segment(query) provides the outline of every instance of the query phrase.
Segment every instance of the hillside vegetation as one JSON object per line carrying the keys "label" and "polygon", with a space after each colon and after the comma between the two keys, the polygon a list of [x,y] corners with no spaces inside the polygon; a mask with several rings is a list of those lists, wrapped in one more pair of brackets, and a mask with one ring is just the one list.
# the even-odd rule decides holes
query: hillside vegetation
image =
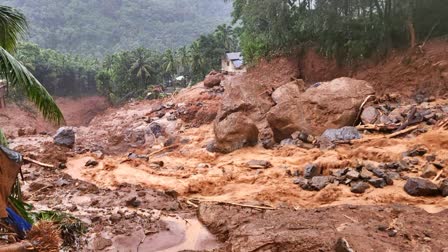
{"label": "hillside vegetation", "polygon": [[26,16],[30,24],[29,39],[42,47],[75,54],[91,55],[99,57],[123,49],[134,49],[138,47],[144,47],[160,51],[170,48],[178,48],[189,44],[195,40],[202,34],[210,33],[219,25],[230,22],[232,5],[221,0],[87,0],[3,0],[2,4],[14,7],[23,12]]}
{"label": "hillside vegetation", "polygon": [[311,43],[317,45],[323,55],[330,57],[336,57],[340,62],[351,63],[355,60],[369,57],[373,55],[384,55],[393,48],[414,46],[425,41],[431,37],[440,36],[448,34],[448,1],[440,0],[328,0],[233,0],[234,10],[234,22],[242,24],[241,44],[246,60],[251,60],[268,56],[274,53],[286,53],[297,48],[297,46]]}

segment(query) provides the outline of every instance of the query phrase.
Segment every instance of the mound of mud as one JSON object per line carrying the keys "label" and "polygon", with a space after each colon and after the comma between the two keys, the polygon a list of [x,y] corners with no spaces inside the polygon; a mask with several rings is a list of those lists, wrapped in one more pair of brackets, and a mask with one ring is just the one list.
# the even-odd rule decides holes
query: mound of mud
{"label": "mound of mud", "polygon": [[226,246],[219,251],[328,251],[348,251],[346,250],[336,250],[336,242],[343,237],[354,251],[442,251],[448,247],[444,232],[447,222],[446,217],[448,210],[435,214],[430,214],[418,208],[403,205],[381,206],[354,206],[346,205],[313,209],[298,209],[262,210],[207,203],[200,206],[199,211],[199,218]]}

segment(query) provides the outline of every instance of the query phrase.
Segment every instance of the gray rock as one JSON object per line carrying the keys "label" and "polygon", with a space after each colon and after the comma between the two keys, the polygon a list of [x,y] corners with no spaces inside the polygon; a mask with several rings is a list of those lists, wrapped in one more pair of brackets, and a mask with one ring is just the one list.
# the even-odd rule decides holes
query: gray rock
{"label": "gray rock", "polygon": [[370,188],[369,184],[368,184],[364,182],[358,182],[354,184],[353,185],[351,188],[351,192],[354,193],[361,194],[365,192],[366,190]]}
{"label": "gray rock", "polygon": [[339,129],[328,129],[323,133],[319,139],[319,143],[321,144],[321,147],[326,148],[330,146],[336,142],[337,141],[347,141],[356,139],[360,139],[362,136],[356,128],[347,126]]}
{"label": "gray rock", "polygon": [[404,189],[409,195],[416,196],[436,196],[440,193],[438,188],[437,185],[426,179],[418,178],[409,178],[406,183],[404,187]]}
{"label": "gray rock", "polygon": [[335,252],[354,252],[354,251],[349,244],[347,240],[343,238],[339,238],[335,246]]}
{"label": "gray rock", "polygon": [[373,170],[372,168],[372,173],[376,176],[380,178],[383,178],[387,176],[384,170],[383,170],[379,168],[374,168]]}
{"label": "gray rock", "polygon": [[272,167],[272,165],[269,161],[263,160],[249,160],[251,161],[247,162],[247,166],[252,169],[266,169]]}
{"label": "gray rock", "polygon": [[444,197],[448,197],[448,179],[446,179],[442,181],[439,188],[441,193],[442,193],[443,198]]}
{"label": "gray rock", "polygon": [[334,177],[330,176],[315,176],[310,180],[309,185],[310,185],[312,189],[319,191],[326,187],[328,184],[333,182],[334,181]]}
{"label": "gray rock", "polygon": [[62,127],[58,129],[56,133],[53,137],[54,143],[58,145],[65,146],[71,148],[74,146],[75,142],[75,132],[73,128],[69,127]]}
{"label": "gray rock", "polygon": [[393,180],[399,180],[401,177],[399,173],[397,172],[396,172],[390,171],[392,172],[387,172],[387,177],[388,177]]}
{"label": "gray rock", "polygon": [[346,175],[346,173],[350,170],[347,168],[342,168],[344,169],[340,169],[332,170],[331,173],[332,175],[338,177],[336,178],[340,178],[345,175]]}
{"label": "gray rock", "polygon": [[311,189],[310,188],[309,183],[308,185],[309,181],[309,180],[302,177],[301,177],[294,179],[293,183],[299,185],[302,189],[307,190]]}
{"label": "gray rock", "polygon": [[312,179],[310,178],[320,175],[322,171],[321,168],[314,164],[308,164],[305,166],[304,173],[304,177],[308,179]]}
{"label": "gray rock", "polygon": [[352,169],[350,169],[346,174],[346,176],[348,179],[355,180],[359,178],[360,174],[360,173]]}
{"label": "gray rock", "polygon": [[368,181],[369,183],[370,184],[376,188],[383,188],[387,185],[385,180],[382,178],[373,178]]}
{"label": "gray rock", "polygon": [[371,106],[365,108],[362,113],[361,116],[361,121],[365,124],[374,124],[377,120],[379,116],[379,113],[377,109]]}

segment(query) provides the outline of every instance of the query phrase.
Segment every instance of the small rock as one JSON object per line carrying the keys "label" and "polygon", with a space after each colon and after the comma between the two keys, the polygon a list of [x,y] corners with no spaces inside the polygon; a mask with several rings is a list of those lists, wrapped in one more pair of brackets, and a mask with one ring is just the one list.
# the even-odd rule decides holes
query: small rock
{"label": "small rock", "polygon": [[364,182],[358,182],[354,184],[351,188],[351,192],[354,193],[361,194],[365,192],[366,190],[370,188],[369,184],[368,184]]}
{"label": "small rock", "polygon": [[420,177],[425,178],[431,178],[436,176],[438,172],[438,169],[432,164],[426,164],[424,169]]}
{"label": "small rock", "polygon": [[300,177],[295,179],[294,179],[293,183],[299,185],[302,189],[307,190],[311,189],[310,188],[309,184],[309,180],[302,177]]}
{"label": "small rock", "polygon": [[69,127],[62,127],[58,129],[56,133],[53,137],[54,143],[58,145],[65,146],[71,148],[74,146],[75,142],[75,132],[73,128]]}
{"label": "small rock", "polygon": [[247,161],[247,166],[252,169],[266,169],[272,167],[272,165],[269,161],[263,160],[252,160],[248,162]]}
{"label": "small rock", "polygon": [[135,207],[135,208],[140,206],[141,205],[141,201],[137,200],[137,197],[134,197],[130,199],[125,202],[126,204],[126,206],[131,207]]}
{"label": "small rock", "polygon": [[88,160],[85,165],[85,167],[94,167],[98,165],[98,162],[95,160]]}
{"label": "small rock", "polygon": [[424,156],[428,151],[428,149],[424,147],[420,146],[419,146],[407,152],[407,156],[413,157],[420,156]]}
{"label": "small rock", "polygon": [[95,151],[91,153],[95,155],[97,159],[103,159],[104,157],[104,153],[98,150],[99,151]]}
{"label": "small rock", "polygon": [[389,237],[395,237],[397,235],[398,231],[395,229],[389,229],[391,230],[387,230],[389,231],[387,232]]}
{"label": "small rock", "polygon": [[383,178],[387,176],[385,172],[383,172],[385,171],[379,168],[374,168],[372,171],[372,173],[376,176],[380,178]]}
{"label": "small rock", "polygon": [[352,169],[351,169],[347,172],[346,177],[352,180],[355,180],[359,178],[360,174],[360,173]]}
{"label": "small rock", "polygon": [[397,172],[396,172],[390,171],[392,172],[387,172],[387,177],[388,177],[393,180],[397,180],[401,178],[400,174]]}
{"label": "small rock", "polygon": [[59,178],[56,182],[56,185],[60,187],[67,185],[71,184],[70,183],[69,181],[63,178]]}
{"label": "small rock", "polygon": [[442,181],[439,188],[441,192],[443,197],[448,197],[448,179],[446,179]]}
{"label": "small rock", "polygon": [[365,108],[362,113],[361,116],[361,120],[363,123],[364,124],[374,124],[377,120],[380,114],[379,113],[377,109],[371,106],[370,106],[366,108]]}
{"label": "small rock", "polygon": [[342,127],[344,128],[336,129],[328,129],[323,133],[319,139],[320,146],[323,148],[328,148],[332,146],[336,141],[347,141],[356,139],[360,139],[362,137],[358,130],[354,127]]}
{"label": "small rock", "polygon": [[334,181],[334,177],[330,176],[315,176],[310,180],[309,185],[310,185],[312,189],[319,191],[326,187],[328,184],[333,182]]}
{"label": "small rock", "polygon": [[406,183],[404,187],[404,189],[409,195],[416,196],[436,196],[440,193],[438,188],[437,185],[426,179],[418,178],[409,178]]}
{"label": "small rock", "polygon": [[363,167],[360,173],[360,177],[363,179],[369,179],[374,176],[374,174],[365,168]]}
{"label": "small rock", "polygon": [[100,236],[98,236],[94,239],[93,243],[93,247],[95,251],[100,251],[106,249],[108,247],[112,246],[113,243],[112,242],[110,239],[106,239]]}
{"label": "small rock", "polygon": [[304,173],[304,177],[308,179],[311,179],[312,177],[320,175],[322,171],[321,168],[314,164],[308,164],[305,166]]}
{"label": "small rock", "polygon": [[120,221],[122,217],[121,216],[120,214],[116,213],[117,214],[112,214],[109,219],[112,223],[116,223]]}
{"label": "small rock", "polygon": [[385,180],[382,178],[373,178],[368,181],[372,186],[374,186],[376,188],[383,188],[387,185]]}
{"label": "small rock", "polygon": [[335,246],[335,252],[354,252],[354,251],[351,247],[348,242],[345,238],[339,238]]}
{"label": "small rock", "polygon": [[345,175],[346,175],[346,173],[350,170],[347,168],[343,168],[345,169],[341,169],[331,170],[331,174],[339,179],[340,178]]}

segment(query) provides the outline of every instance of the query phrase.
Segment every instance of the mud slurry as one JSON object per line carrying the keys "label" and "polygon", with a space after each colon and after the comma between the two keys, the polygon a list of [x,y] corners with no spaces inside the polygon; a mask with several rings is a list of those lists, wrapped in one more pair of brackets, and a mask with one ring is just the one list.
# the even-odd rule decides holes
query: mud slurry
{"label": "mud slurry", "polygon": [[[66,169],[49,170],[31,166],[24,167],[26,185],[24,189],[26,199],[40,209],[58,209],[70,212],[90,225],[89,233],[81,245],[85,251],[202,251],[206,250],[225,251],[332,251],[338,238],[344,237],[356,251],[440,251],[448,246],[443,234],[447,227],[448,199],[440,197],[411,197],[402,190],[407,177],[419,176],[425,167],[427,155],[433,155],[441,159],[448,157],[448,130],[436,130],[430,125],[420,133],[390,140],[379,134],[369,134],[349,145],[338,145],[334,150],[305,149],[294,146],[278,146],[270,150],[258,146],[241,149],[229,154],[208,153],[206,146],[213,137],[213,125],[204,124],[197,128],[186,128],[177,132],[175,144],[170,148],[154,145],[150,148],[132,148],[128,151],[150,158],[135,158],[127,152],[98,156],[98,150],[78,148],[83,145],[79,141],[74,151],[61,149],[51,144],[51,138],[17,138],[12,145],[26,154],[56,164],[66,158]],[[332,184],[319,191],[305,191],[293,183],[296,174],[302,174],[305,164],[312,163],[322,166],[324,175],[329,175],[333,170],[367,163],[375,165],[400,161],[405,153],[417,146],[424,146],[427,150],[426,156],[416,157],[412,168],[394,181],[394,185],[379,189],[371,187],[363,194],[352,194],[349,186]],[[252,160],[265,160],[273,166],[265,169],[252,169],[246,164]],[[104,131],[104,127],[99,129],[95,126],[88,129],[94,137],[90,141],[95,141],[95,130]],[[96,160],[99,165],[86,167],[88,160]],[[258,209],[250,206],[266,206],[275,210]],[[133,117],[127,121],[146,120],[145,117]],[[142,104],[135,106],[139,109],[151,109]],[[168,138],[157,139],[163,141]]]}
{"label": "mud slurry", "polygon": [[[395,138],[388,138],[383,134],[363,132],[363,139],[337,145],[334,149],[302,148],[292,145],[278,145],[269,150],[259,146],[244,148],[228,154],[213,153],[208,151],[214,136],[213,121],[222,102],[222,87],[207,89],[200,84],[181,91],[178,95],[161,100],[132,102],[120,108],[111,108],[94,118],[88,125],[76,128],[77,144],[72,150],[54,146],[51,137],[39,135],[16,137],[10,145],[25,155],[59,167],[54,169],[45,169],[32,165],[23,166],[25,198],[38,209],[57,209],[71,213],[89,225],[89,232],[72,250],[77,251],[333,251],[339,238],[344,238],[355,251],[447,251],[448,199],[441,197],[412,197],[402,190],[408,177],[420,177],[433,159],[445,168],[440,170],[439,179],[448,178],[448,130],[422,123],[418,130]],[[383,188],[371,188],[361,194],[352,193],[349,186],[332,182],[320,191],[307,191],[292,182],[302,175],[306,165],[312,163],[322,169],[322,175],[331,175],[335,170],[348,167],[379,167],[386,164],[404,163],[407,169],[395,172],[394,184]],[[228,77],[236,81],[244,81],[261,85],[268,90],[290,81],[290,77],[297,75],[297,62],[282,59],[274,62],[274,66],[264,63],[255,71],[244,76]],[[404,154],[419,147],[424,147],[427,153],[409,158]],[[271,166],[254,169],[247,163],[253,160],[269,162]],[[448,101],[440,98],[433,103],[448,107]],[[96,165],[86,166],[87,161],[97,161]]]}

